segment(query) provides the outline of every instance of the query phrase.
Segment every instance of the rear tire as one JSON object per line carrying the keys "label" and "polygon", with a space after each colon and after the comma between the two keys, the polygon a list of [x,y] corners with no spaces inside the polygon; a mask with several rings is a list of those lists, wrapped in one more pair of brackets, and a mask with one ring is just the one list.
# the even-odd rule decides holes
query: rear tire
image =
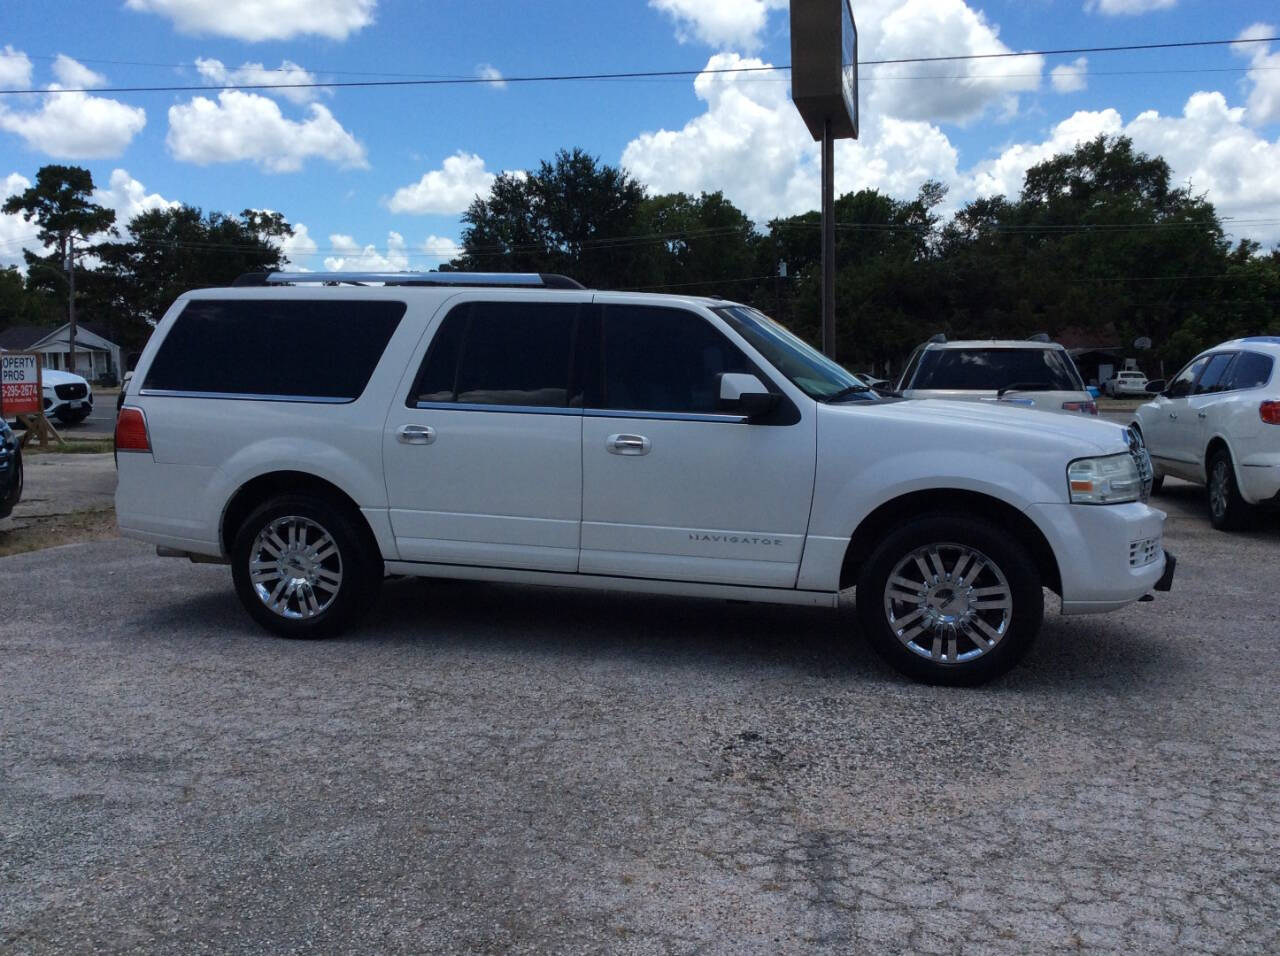
{"label": "rear tire", "polygon": [[988,522],[956,514],[936,514],[919,517],[892,532],[875,550],[864,566],[857,584],[856,605],[865,638],[888,663],[907,676],[931,684],[966,686],[987,682],[1010,669],[1024,656],[1038,633],[1043,617],[1043,592],[1038,568],[1024,545]]}
{"label": "rear tire", "polygon": [[269,500],[252,512],[236,534],[231,557],[233,579],[237,594],[250,615],[261,625],[279,635],[290,638],[320,638],[338,634],[370,609],[380,590],[384,569],[376,544],[360,516],[348,507],[311,495],[282,495]]}
{"label": "rear tire", "polygon": [[1210,457],[1207,472],[1207,493],[1211,523],[1215,529],[1223,531],[1240,531],[1247,526],[1254,510],[1241,496],[1237,485],[1231,455],[1225,448],[1218,448]]}

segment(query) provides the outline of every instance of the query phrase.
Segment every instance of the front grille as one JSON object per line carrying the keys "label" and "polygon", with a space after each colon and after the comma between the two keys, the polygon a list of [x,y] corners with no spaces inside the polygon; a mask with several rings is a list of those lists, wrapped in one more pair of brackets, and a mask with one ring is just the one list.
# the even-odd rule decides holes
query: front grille
{"label": "front grille", "polygon": [[1129,563],[1131,568],[1143,567],[1155,562],[1162,553],[1161,536],[1154,537],[1132,542],[1129,547]]}
{"label": "front grille", "polygon": [[1149,498],[1151,493],[1153,481],[1153,469],[1150,458],[1140,433],[1135,428],[1125,428],[1130,454],[1133,458],[1137,467],[1141,483],[1140,499],[1145,503]]}
{"label": "front grille", "polygon": [[88,393],[88,388],[86,384],[76,383],[56,385],[54,389],[55,393],[60,400],[73,400],[82,399],[86,397]]}

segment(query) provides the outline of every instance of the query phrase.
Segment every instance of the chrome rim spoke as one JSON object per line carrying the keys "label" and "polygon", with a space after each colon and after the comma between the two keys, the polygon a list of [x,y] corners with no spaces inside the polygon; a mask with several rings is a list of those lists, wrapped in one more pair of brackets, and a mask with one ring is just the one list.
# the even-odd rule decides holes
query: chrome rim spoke
{"label": "chrome rim spoke", "polygon": [[308,619],[323,614],[339,596],[343,581],[343,564],[339,546],[327,530],[310,518],[295,515],[277,518],[260,531],[250,551],[248,563],[249,580],[260,600],[275,614],[287,619]]}

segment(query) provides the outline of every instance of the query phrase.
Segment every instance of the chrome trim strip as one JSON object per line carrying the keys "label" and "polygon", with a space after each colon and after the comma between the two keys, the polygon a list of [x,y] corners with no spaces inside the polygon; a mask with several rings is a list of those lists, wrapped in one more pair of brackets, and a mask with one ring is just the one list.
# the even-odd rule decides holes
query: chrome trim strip
{"label": "chrome trim strip", "polygon": [[562,406],[535,406],[442,402],[411,402],[408,407],[421,410],[427,409],[469,411],[496,413],[513,413],[570,416],[582,416],[582,409]]}
{"label": "chrome trim strip", "polygon": [[533,288],[546,287],[540,273],[460,273],[418,272],[316,272],[312,273],[280,271],[269,273],[264,281],[269,285],[287,283],[299,284],[332,283],[385,283],[395,285],[427,285],[465,287],[486,286],[507,286]]}
{"label": "chrome trim strip", "polygon": [[714,414],[647,411],[592,409],[584,410],[585,417],[657,420],[662,421],[685,421],[741,424],[749,421],[745,416],[729,414]]}
{"label": "chrome trim strip", "polygon": [[209,399],[238,400],[272,402],[328,404],[348,404],[354,402],[357,398],[286,395],[269,395],[245,393],[225,393],[151,389],[143,388],[137,394],[142,396]]}

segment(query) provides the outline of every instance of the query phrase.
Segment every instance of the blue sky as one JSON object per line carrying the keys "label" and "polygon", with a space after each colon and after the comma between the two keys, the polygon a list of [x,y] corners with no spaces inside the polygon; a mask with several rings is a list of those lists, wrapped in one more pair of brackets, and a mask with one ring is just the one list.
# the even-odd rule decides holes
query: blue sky
{"label": "blue sky", "polygon": [[[292,91],[226,90],[235,83],[529,75],[785,65],[790,59],[787,0],[630,0],[518,3],[491,0],[66,0],[58,5],[9,0],[0,27],[0,89],[92,88],[94,92],[0,96],[0,188],[22,190],[45,162],[84,165],[122,222],[137,211],[176,201],[233,213],[246,207],[275,209],[300,228],[288,251],[300,268],[429,268],[451,255],[461,234],[460,211],[500,173],[529,169],[561,148],[582,147],[610,164],[623,164],[656,192],[721,190],[759,222],[818,206],[818,154],[791,104],[786,72],[586,82]],[[950,186],[949,209],[979,195],[1017,192],[1026,167],[1097,133],[1132,135],[1140,148],[1168,158],[1176,177],[1214,200],[1233,235],[1280,243],[1280,43],[1137,53],[1100,53],[862,69],[862,138],[837,146],[838,189],[868,186],[908,198],[927,177]],[[1280,34],[1280,11],[1272,0],[862,0],[854,3],[864,60],[1263,36]],[[17,262],[34,229],[14,217],[0,217],[0,265]],[[110,93],[106,87],[202,85],[201,91]]]}

